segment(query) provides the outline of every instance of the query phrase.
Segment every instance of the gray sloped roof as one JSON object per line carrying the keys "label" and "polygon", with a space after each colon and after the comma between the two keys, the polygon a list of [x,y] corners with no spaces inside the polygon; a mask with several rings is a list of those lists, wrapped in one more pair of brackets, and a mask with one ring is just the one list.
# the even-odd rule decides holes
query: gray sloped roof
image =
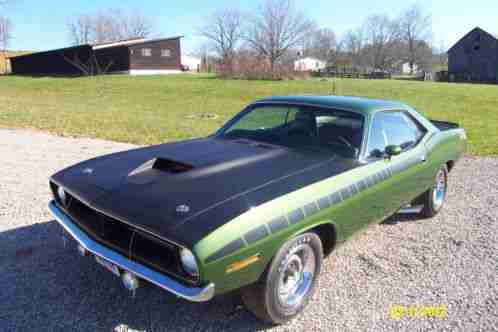
{"label": "gray sloped roof", "polygon": [[498,41],[498,37],[497,36],[490,33],[479,27],[476,27],[466,34],[455,43],[447,52],[449,52],[456,46],[460,43],[468,36],[476,32],[480,32],[486,34],[490,36],[497,41]]}

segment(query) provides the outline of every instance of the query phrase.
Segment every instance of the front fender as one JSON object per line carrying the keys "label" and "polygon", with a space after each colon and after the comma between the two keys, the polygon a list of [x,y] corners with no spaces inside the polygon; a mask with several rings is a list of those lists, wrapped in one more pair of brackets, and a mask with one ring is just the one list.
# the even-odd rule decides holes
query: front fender
{"label": "front fender", "polygon": [[[240,288],[253,283],[260,279],[266,268],[282,245],[291,239],[318,226],[326,224],[331,225],[337,230],[334,222],[323,218],[327,211],[323,211],[304,219],[298,223],[289,226],[277,232],[272,232],[271,228],[264,224],[260,227],[267,227],[268,235],[262,239],[253,243],[248,243],[245,239],[239,242],[240,248],[222,257],[216,259],[212,259],[213,254],[216,254],[219,250],[215,251],[211,248],[219,247],[220,240],[229,245],[238,241],[240,238],[235,235],[229,236],[225,230],[221,229],[210,235],[208,239],[202,241],[194,248],[198,256],[202,266],[201,270],[202,276],[204,282],[213,282],[216,286],[216,295]],[[233,272],[227,272],[227,267],[236,262],[239,262],[257,255],[258,260],[244,268]]]}

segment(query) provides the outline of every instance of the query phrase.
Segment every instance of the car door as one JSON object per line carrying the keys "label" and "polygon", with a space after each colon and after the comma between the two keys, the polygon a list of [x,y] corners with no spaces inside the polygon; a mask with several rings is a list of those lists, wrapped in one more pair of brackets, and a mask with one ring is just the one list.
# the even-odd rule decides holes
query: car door
{"label": "car door", "polygon": [[[345,238],[353,234],[354,232],[372,222],[379,222],[395,212],[422,192],[428,187],[427,180],[427,174],[431,171],[429,165],[426,161],[426,150],[423,139],[428,135],[428,130],[420,124],[406,111],[378,111],[371,116],[362,161],[363,165],[352,171],[349,177],[355,178],[355,185],[359,193],[349,200],[344,207],[335,213],[334,218],[339,221],[339,226]],[[399,155],[390,157],[386,155],[386,148],[390,145],[400,146],[402,150]]]}
{"label": "car door", "polygon": [[[390,111],[377,112],[373,116],[366,153],[366,160],[388,176],[375,185],[376,189],[373,193],[377,197],[372,200],[375,204],[374,219],[381,219],[386,216],[393,213],[403,205],[409,202],[425,190],[428,186],[425,174],[430,170],[426,161],[426,149],[422,141],[428,131],[406,111]],[[385,152],[388,145],[393,145],[401,147],[401,153],[396,156],[388,157]]]}

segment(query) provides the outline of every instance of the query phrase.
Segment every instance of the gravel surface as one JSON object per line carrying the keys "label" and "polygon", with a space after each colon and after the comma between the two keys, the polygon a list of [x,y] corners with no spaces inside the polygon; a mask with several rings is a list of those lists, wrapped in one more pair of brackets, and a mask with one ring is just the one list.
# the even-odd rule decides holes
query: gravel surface
{"label": "gravel surface", "polygon": [[[451,173],[448,200],[444,210],[434,219],[426,220],[404,217],[393,217],[388,222],[368,228],[334,251],[324,265],[316,295],[303,315],[283,326],[275,327],[260,323],[243,308],[237,294],[227,295],[202,304],[189,303],[151,286],[141,288],[134,299],[124,289],[119,280],[89,259],[78,257],[73,241],[64,246],[61,229],[47,212],[46,205],[50,197],[47,180],[56,171],[86,158],[133,147],[129,145],[90,139],[77,139],[56,137],[36,132],[16,130],[0,130],[0,154],[2,161],[0,169],[0,331],[190,331],[253,330],[298,331],[374,331],[391,330],[415,331],[436,330],[459,331],[493,331],[498,325],[498,232],[497,221],[498,199],[498,159],[469,157],[462,160]],[[408,313],[398,320],[391,316],[390,308],[394,305],[445,306],[445,318],[409,317]]]}

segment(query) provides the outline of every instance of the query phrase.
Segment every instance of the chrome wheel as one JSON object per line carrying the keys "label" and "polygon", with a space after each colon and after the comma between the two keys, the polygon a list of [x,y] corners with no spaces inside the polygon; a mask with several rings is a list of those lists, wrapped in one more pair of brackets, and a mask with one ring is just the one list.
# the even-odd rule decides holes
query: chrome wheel
{"label": "chrome wheel", "polygon": [[293,308],[299,305],[310,290],[313,283],[314,275],[316,271],[316,259],[315,254],[312,248],[309,244],[304,243],[297,246],[287,255],[285,261],[282,262],[278,284],[278,299],[282,307]]}
{"label": "chrome wheel", "polygon": [[440,170],[437,175],[433,190],[433,200],[434,208],[435,210],[439,210],[442,206],[446,195],[446,178],[444,170]]}

